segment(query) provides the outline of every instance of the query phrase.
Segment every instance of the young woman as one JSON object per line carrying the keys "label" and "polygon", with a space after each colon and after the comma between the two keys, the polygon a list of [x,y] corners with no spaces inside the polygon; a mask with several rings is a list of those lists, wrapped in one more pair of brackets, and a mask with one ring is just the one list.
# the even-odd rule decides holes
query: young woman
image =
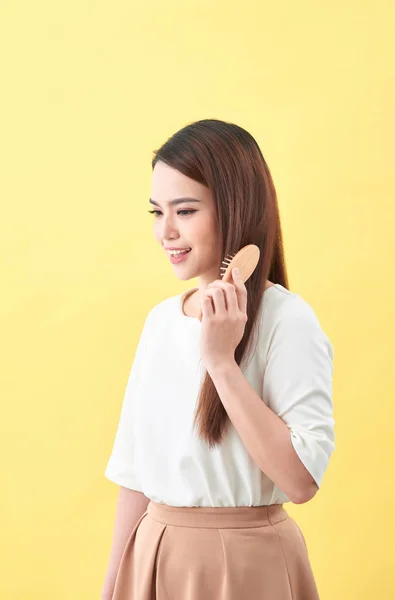
{"label": "young woman", "polygon": [[[114,539],[102,599],[119,600],[317,600],[318,593],[302,531],[283,506],[286,502],[307,503],[317,492],[335,445],[332,396],[333,348],[309,303],[288,288],[277,199],[269,170],[255,139],[241,127],[211,118],[193,123],[174,134],[154,155],[151,199],[155,238],[168,255],[178,280],[198,279],[198,287],[160,302],[148,313],[132,365],[113,448],[106,470],[106,477],[121,486],[115,521]],[[221,281],[219,269],[222,259],[251,243],[260,247],[260,263],[245,285],[235,271],[232,284]],[[195,317],[201,307],[202,321]]]}

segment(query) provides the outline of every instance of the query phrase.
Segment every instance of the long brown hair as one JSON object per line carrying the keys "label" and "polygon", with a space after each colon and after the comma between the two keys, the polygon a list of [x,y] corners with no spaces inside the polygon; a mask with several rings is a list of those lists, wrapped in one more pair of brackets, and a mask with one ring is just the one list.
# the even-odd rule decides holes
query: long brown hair
{"label": "long brown hair", "polygon": [[[216,207],[218,234],[223,256],[234,254],[247,244],[256,244],[260,250],[260,260],[253,274],[246,283],[248,297],[247,308],[248,319],[243,337],[235,351],[235,361],[239,365],[251,347],[255,324],[258,320],[264,291],[267,279],[288,288],[288,281],[284,257],[282,234],[276,192],[268,166],[256,141],[246,130],[234,124],[215,119],[205,119],[189,124],[174,134],[153,154],[152,169],[160,160],[190,178],[208,187],[212,192]],[[201,438],[212,448],[221,443],[230,421],[210,376],[206,373],[200,391],[194,422]]]}

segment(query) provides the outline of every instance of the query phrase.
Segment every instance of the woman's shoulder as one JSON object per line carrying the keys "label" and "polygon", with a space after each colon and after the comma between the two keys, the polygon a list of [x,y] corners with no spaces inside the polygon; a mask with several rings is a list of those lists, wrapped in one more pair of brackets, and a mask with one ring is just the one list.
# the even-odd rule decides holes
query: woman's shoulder
{"label": "woman's shoulder", "polygon": [[318,323],[318,318],[311,304],[298,293],[292,291],[278,283],[276,283],[266,289],[263,296],[262,307],[262,316],[274,322],[282,320],[300,320]]}
{"label": "woman's shoulder", "polygon": [[332,354],[333,350],[330,341],[313,306],[300,294],[289,290],[280,284],[275,285],[265,290],[263,299],[260,325],[261,325],[260,331],[264,338],[277,341],[306,340],[320,340],[330,347]]}

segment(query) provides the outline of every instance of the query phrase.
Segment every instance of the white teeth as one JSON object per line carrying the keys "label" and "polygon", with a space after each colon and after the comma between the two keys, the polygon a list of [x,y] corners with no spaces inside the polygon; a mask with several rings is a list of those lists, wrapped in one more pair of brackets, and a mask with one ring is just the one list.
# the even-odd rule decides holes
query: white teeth
{"label": "white teeth", "polygon": [[189,248],[190,249],[180,250],[169,250],[169,253],[174,256],[181,254],[182,254],[189,251],[191,249]]}

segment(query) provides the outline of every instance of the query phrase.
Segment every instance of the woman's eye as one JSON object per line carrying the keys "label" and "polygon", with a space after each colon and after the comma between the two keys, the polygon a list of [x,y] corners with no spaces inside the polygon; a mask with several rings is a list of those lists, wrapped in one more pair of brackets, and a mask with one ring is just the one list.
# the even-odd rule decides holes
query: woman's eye
{"label": "woman's eye", "polygon": [[181,214],[185,215],[194,213],[195,211],[196,213],[196,210],[190,209],[188,210],[182,210],[178,211],[177,215],[178,214]]}
{"label": "woman's eye", "polygon": [[[176,213],[179,215],[186,216],[195,212],[197,212],[196,210],[192,209],[186,209],[184,210],[180,210]],[[156,218],[160,216],[162,214],[161,211],[155,210],[150,210],[149,213],[154,215]]]}

